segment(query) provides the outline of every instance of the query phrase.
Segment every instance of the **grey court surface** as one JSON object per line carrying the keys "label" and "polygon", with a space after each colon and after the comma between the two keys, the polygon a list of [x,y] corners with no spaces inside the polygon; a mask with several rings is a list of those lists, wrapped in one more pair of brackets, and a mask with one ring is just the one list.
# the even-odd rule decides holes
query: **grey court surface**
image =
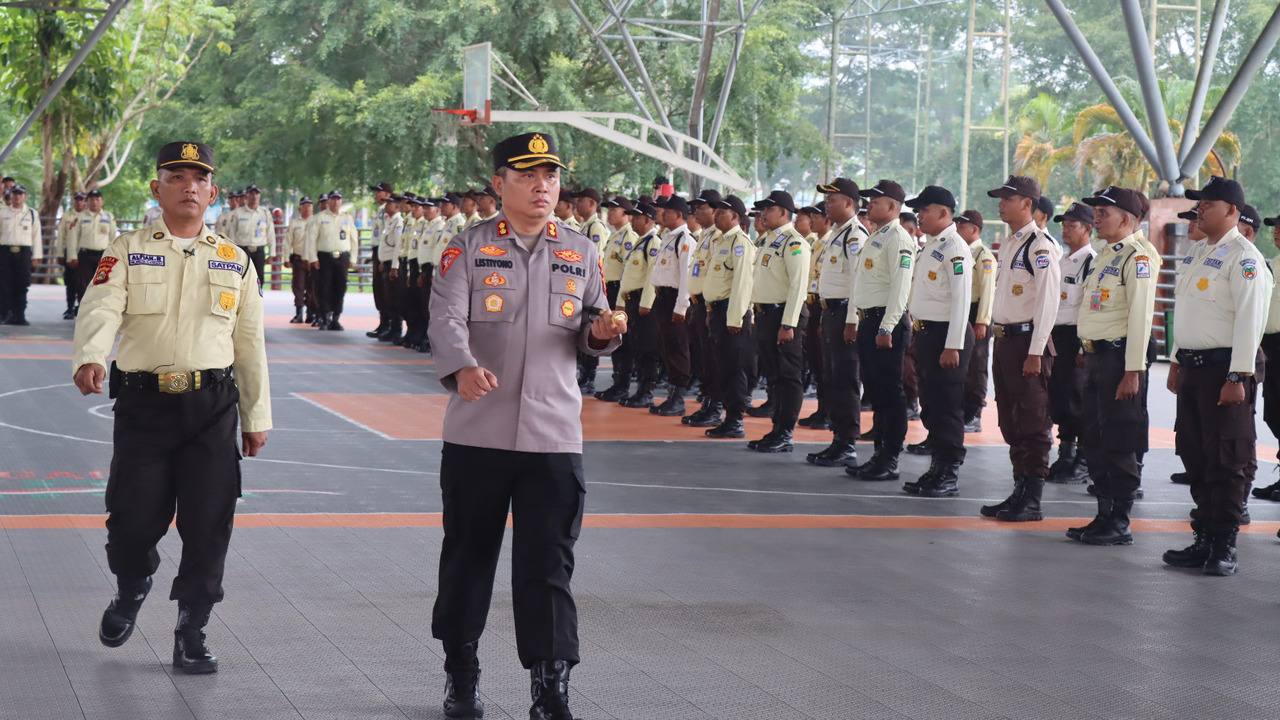
{"label": "grey court surface", "polygon": [[[1254,502],[1255,531],[1241,537],[1242,575],[1213,579],[1161,567],[1159,553],[1188,539],[1180,532],[1146,531],[1128,548],[1089,548],[1071,544],[1057,528],[1015,530],[971,521],[982,502],[1002,498],[1008,487],[1006,450],[992,445],[973,448],[962,473],[962,498],[927,501],[899,495],[897,484],[867,486],[803,464],[802,454],[761,457],[724,442],[598,442],[587,445],[588,511],[601,521],[583,530],[574,582],[581,615],[583,658],[571,685],[575,711],[584,718],[938,718],[1216,718],[1272,720],[1280,715],[1278,506]],[[0,329],[0,719],[77,718],[440,718],[441,654],[428,629],[441,533],[437,527],[369,527],[340,521],[343,516],[439,512],[438,441],[391,441],[295,396],[300,393],[439,393],[430,365],[387,365],[386,358],[426,357],[370,347],[362,332],[318,333],[269,324],[273,357],[295,359],[271,367],[277,429],[262,460],[246,461],[242,515],[325,513],[340,519],[330,527],[239,527],[228,560],[226,601],[218,606],[208,634],[222,665],[216,677],[176,677],[168,666],[176,608],[165,599],[180,547],[174,532],[160,545],[164,560],[133,640],[115,651],[98,644],[95,626],[112,588],[103,553],[104,531],[92,527],[4,528],[16,518],[101,516],[110,434],[109,400],[80,397],[69,385],[69,328],[55,288],[36,289],[32,329]],[[489,718],[527,718],[528,678],[515,659],[508,575],[501,571],[481,653]],[[1180,466],[1170,450],[1153,450],[1146,462],[1147,495],[1134,514],[1149,520],[1182,520],[1190,506],[1185,488],[1166,481]],[[718,518],[761,514],[788,526],[788,516],[859,516],[870,528],[734,527]],[[1079,485],[1048,488],[1046,511],[1057,518],[1090,516],[1094,507]],[[1166,429],[1173,424],[1168,394],[1152,391],[1153,422]],[[647,518],[697,514],[687,527],[655,527]],[[273,316],[286,313],[284,294],[267,295]],[[907,458],[904,476],[924,470],[924,459]],[[1275,469],[1266,457],[1258,474],[1269,483]],[[361,297],[351,327],[371,311]]]}

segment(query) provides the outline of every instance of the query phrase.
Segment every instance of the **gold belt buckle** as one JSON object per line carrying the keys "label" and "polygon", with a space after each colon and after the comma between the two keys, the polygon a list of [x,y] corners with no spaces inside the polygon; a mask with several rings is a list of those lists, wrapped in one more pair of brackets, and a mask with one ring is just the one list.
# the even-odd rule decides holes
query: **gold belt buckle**
{"label": "gold belt buckle", "polygon": [[995,336],[1001,338],[1005,336],[1004,326],[998,324],[994,326]]}
{"label": "gold belt buckle", "polygon": [[158,377],[160,392],[168,394],[180,394],[195,390],[199,390],[201,386],[201,373],[197,371],[192,373],[182,372],[161,373]]}
{"label": "gold belt buckle", "polygon": [[913,327],[914,331],[918,332],[923,331],[924,327],[924,321],[919,319],[913,319]]}
{"label": "gold belt buckle", "polygon": [[1094,341],[1085,338],[1082,342],[1082,346],[1086,352],[1091,354],[1095,352],[1095,346]]}
{"label": "gold belt buckle", "polygon": [[864,314],[863,309],[859,308],[857,309],[856,310],[856,315],[859,321],[862,321],[864,318]]}

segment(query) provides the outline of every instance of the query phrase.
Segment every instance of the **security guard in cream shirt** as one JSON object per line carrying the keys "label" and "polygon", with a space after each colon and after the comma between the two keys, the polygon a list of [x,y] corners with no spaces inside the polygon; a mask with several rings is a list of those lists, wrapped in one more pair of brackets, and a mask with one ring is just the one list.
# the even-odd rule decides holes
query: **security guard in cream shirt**
{"label": "security guard in cream shirt", "polygon": [[272,423],[259,282],[243,250],[204,229],[203,214],[217,192],[213,182],[214,162],[211,148],[196,142],[178,142],[161,147],[151,191],[164,209],[161,221],[117,238],[104,254],[78,316],[73,351],[74,382],[82,394],[101,393],[108,359],[118,332],[121,339],[108,384],[115,403],[114,453],[106,496],[108,565],[117,578],[118,594],[103,616],[98,635],[102,644],[116,648],[128,639],[161,559],[155,545],[165,535],[176,511],[183,552],[169,597],[180,603],[173,656],[176,671],[201,674],[217,671],[217,660],[206,648],[204,630],[214,603],[223,600],[222,577],[237,500],[241,492],[240,452],[253,457],[262,448]]}

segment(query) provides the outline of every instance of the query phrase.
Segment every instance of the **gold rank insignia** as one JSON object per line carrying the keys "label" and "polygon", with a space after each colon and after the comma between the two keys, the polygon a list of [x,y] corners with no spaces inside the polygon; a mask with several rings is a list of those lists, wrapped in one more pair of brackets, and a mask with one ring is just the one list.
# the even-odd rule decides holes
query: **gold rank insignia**
{"label": "gold rank insignia", "polygon": [[563,317],[570,318],[575,314],[575,306],[572,300],[565,300],[562,304],[560,309]]}
{"label": "gold rank insignia", "polygon": [[1015,296],[1019,296],[1023,294],[1024,289],[1022,285],[1018,284],[1014,284],[1012,287],[1012,294]]}
{"label": "gold rank insignia", "polygon": [[505,286],[507,283],[506,277],[495,271],[484,279],[484,284],[490,287],[496,287]]}
{"label": "gold rank insignia", "polygon": [[1197,289],[1201,291],[1207,290],[1210,284],[1208,278],[1201,277],[1198,281],[1196,285]]}
{"label": "gold rank insignia", "polygon": [[191,143],[186,143],[181,147],[180,156],[182,160],[192,161],[201,159],[196,145]]}
{"label": "gold rank insignia", "polygon": [[535,134],[530,140],[528,144],[528,152],[535,154],[542,154],[547,153],[549,149],[549,145],[545,139],[539,134]]}
{"label": "gold rank insignia", "polygon": [[1068,293],[1064,291],[1064,292],[1061,293],[1060,298],[1064,301],[1068,299]]}
{"label": "gold rank insignia", "polygon": [[235,297],[234,293],[227,291],[221,291],[219,297],[219,306],[222,310],[227,311],[231,310],[234,306],[235,302]]}
{"label": "gold rank insignia", "polygon": [[572,279],[566,279],[566,292],[571,293],[576,293],[576,282]]}
{"label": "gold rank insignia", "polygon": [[1101,301],[1106,302],[1109,298],[1109,289],[1100,289],[1100,297]]}
{"label": "gold rank insignia", "polygon": [[217,247],[217,253],[219,257],[225,260],[234,260],[236,257],[236,250],[230,245],[223,244]]}
{"label": "gold rank insignia", "polygon": [[155,232],[152,237],[156,240],[162,240],[165,236],[163,232]]}
{"label": "gold rank insignia", "polygon": [[497,313],[502,311],[504,306],[504,300],[499,294],[491,294],[485,297],[484,301],[485,311],[492,313]]}
{"label": "gold rank insignia", "polygon": [[872,269],[874,264],[872,258],[867,258],[864,263],[864,267],[869,270]]}
{"label": "gold rank insignia", "polygon": [[928,274],[928,279],[932,281],[937,279],[937,275],[936,271],[929,271]]}
{"label": "gold rank insignia", "polygon": [[837,256],[832,255],[830,259],[830,263],[832,264],[836,264],[838,260]]}

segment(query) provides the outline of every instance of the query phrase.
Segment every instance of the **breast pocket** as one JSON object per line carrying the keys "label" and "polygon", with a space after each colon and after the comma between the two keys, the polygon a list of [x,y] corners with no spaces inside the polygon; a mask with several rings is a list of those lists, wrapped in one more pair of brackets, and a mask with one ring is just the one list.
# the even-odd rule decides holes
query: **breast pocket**
{"label": "breast pocket", "polygon": [[495,288],[473,289],[471,295],[470,318],[471,322],[502,322],[509,323],[513,321],[515,313],[515,293],[509,288]]}
{"label": "breast pocket", "polygon": [[229,319],[234,317],[239,306],[240,300],[240,286],[241,278],[238,273],[228,270],[209,270],[210,285],[211,311],[213,315]]}
{"label": "breast pocket", "polygon": [[571,295],[564,293],[552,293],[549,311],[551,324],[569,331],[577,332],[581,326],[583,313],[582,302],[579,296]]}
{"label": "breast pocket", "polygon": [[144,266],[129,267],[126,283],[126,304],[125,313],[131,315],[145,315],[160,314],[165,311],[167,303],[167,286],[163,269]]}

